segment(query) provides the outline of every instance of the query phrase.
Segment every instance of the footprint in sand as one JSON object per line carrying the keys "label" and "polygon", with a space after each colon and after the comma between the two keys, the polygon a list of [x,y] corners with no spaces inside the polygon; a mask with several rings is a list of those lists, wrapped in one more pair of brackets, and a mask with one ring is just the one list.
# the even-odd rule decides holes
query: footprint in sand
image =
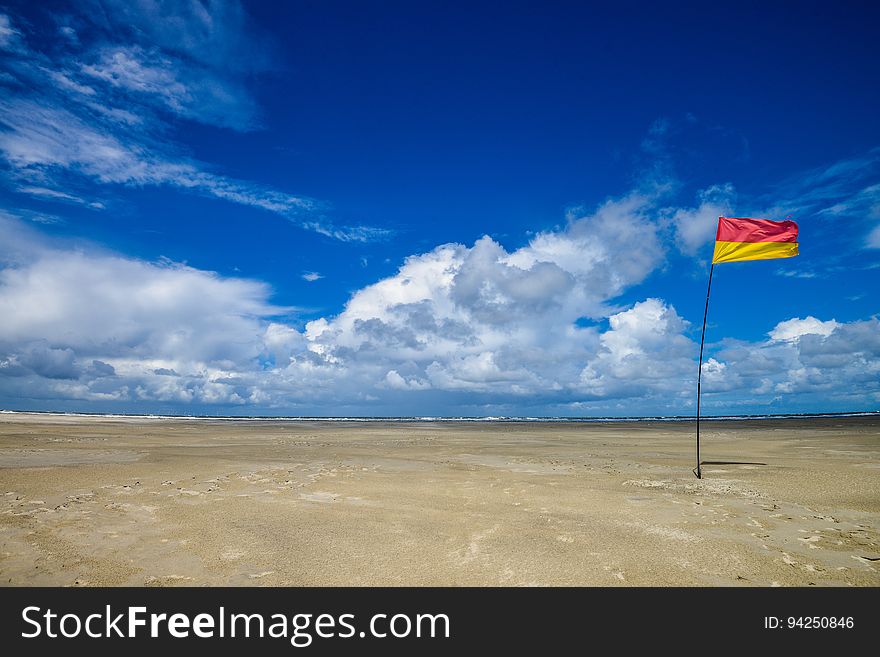
{"label": "footprint in sand", "polygon": [[226,547],[220,555],[221,560],[228,561],[232,561],[240,559],[245,556],[245,552],[243,550],[237,549],[230,547]]}
{"label": "footprint in sand", "polygon": [[322,492],[307,493],[301,493],[300,498],[308,501],[324,503],[331,503],[337,501],[339,495],[331,492]]}
{"label": "footprint in sand", "polygon": [[152,586],[164,586],[178,584],[188,581],[193,581],[194,578],[180,575],[167,575],[163,576],[148,576],[144,581],[144,585],[149,587]]}
{"label": "footprint in sand", "polygon": [[270,575],[274,574],[275,571],[265,571],[258,573],[253,573],[246,575],[252,579],[260,579]]}
{"label": "footprint in sand", "polygon": [[810,549],[818,549],[818,546],[812,544],[822,539],[819,535],[813,535],[806,538],[798,538],[798,540],[807,544]]}

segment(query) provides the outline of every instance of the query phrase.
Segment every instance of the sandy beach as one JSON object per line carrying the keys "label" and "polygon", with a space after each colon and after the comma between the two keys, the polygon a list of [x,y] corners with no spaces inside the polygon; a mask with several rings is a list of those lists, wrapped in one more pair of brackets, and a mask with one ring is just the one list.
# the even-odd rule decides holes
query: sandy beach
{"label": "sandy beach", "polygon": [[841,586],[880,586],[880,421],[879,417],[707,422],[703,439],[704,480],[693,477],[693,424],[687,423],[524,424],[494,423],[359,423],[97,418],[51,415],[0,415],[0,583],[5,586],[62,585],[334,585]]}

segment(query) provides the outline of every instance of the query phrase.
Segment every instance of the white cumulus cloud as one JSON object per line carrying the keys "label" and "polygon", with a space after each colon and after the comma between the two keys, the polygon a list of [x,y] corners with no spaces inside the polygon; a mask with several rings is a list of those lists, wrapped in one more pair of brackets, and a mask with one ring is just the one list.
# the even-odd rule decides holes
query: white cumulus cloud
{"label": "white cumulus cloud", "polygon": [[731,184],[713,186],[702,191],[698,194],[699,206],[692,208],[681,208],[674,211],[671,216],[671,221],[674,227],[676,240],[681,251],[688,255],[695,255],[700,248],[714,240],[720,216],[727,216],[731,215],[735,194]]}
{"label": "white cumulus cloud", "polygon": [[[649,206],[629,196],[572,219],[564,229],[540,234],[513,251],[486,236],[471,245],[445,244],[406,259],[394,275],[356,291],[341,312],[301,324],[289,319],[294,310],[271,303],[272,288],[259,281],[229,277],[167,261],[150,262],[91,247],[52,242],[10,215],[0,217],[4,240],[0,255],[0,403],[5,407],[63,407],[134,410],[161,409],[188,412],[277,412],[295,414],[624,414],[689,412],[694,399],[697,349],[692,326],[669,302],[653,297],[620,307],[618,295],[638,284],[664,261],[662,245],[653,241]],[[727,340],[709,347],[702,371],[707,414],[746,402],[770,409],[777,403],[861,408],[880,399],[880,326],[877,319],[845,322],[808,316],[779,322],[762,342]],[[647,253],[631,256],[629,234],[646,235]],[[581,247],[585,256],[571,257]]]}
{"label": "white cumulus cloud", "polygon": [[829,336],[840,325],[834,320],[822,321],[812,316],[808,316],[802,319],[800,318],[793,318],[785,321],[779,322],[769,334],[773,340],[796,340],[805,335],[812,335]]}

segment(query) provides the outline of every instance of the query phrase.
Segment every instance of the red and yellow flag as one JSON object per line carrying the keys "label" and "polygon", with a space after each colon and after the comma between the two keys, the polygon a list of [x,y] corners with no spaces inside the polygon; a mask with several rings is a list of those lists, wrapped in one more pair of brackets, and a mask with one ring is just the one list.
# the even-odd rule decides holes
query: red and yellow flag
{"label": "red and yellow flag", "polygon": [[719,217],[719,221],[712,264],[742,261],[793,257],[798,255],[798,226],[794,221],[788,220],[779,222],[760,219]]}

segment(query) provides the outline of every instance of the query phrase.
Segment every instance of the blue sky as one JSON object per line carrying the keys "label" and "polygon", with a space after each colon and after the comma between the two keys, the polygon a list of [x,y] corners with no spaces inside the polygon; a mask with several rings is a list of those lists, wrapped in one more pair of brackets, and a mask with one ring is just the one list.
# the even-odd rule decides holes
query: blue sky
{"label": "blue sky", "polygon": [[880,337],[876,291],[880,277],[880,145],[877,10],[866,3],[732,3],[728,6],[554,3],[411,3],[104,2],[5,3],[0,11],[0,314],[0,408],[220,414],[410,415],[627,415],[691,413],[707,270],[717,216],[794,217],[801,227],[800,258],[724,265],[715,272],[704,378],[708,413],[875,410],[880,406]]}

